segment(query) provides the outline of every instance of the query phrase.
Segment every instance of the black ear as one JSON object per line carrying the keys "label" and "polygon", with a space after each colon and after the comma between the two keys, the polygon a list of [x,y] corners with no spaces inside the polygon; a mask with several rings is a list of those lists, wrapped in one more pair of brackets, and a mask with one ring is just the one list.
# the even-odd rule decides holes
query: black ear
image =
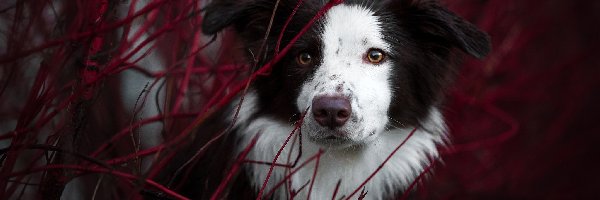
{"label": "black ear", "polygon": [[397,15],[402,23],[404,27],[408,27],[409,31],[421,38],[438,43],[437,46],[442,46],[455,47],[477,58],[483,58],[488,54],[491,48],[491,44],[489,36],[485,33],[481,31],[474,25],[443,7],[437,1],[429,0],[402,0],[393,5]]}
{"label": "black ear", "polygon": [[203,9],[205,13],[202,24],[202,29],[203,33],[209,35],[213,35],[219,32],[223,29],[233,24],[241,18],[244,14],[246,4],[241,2],[241,0],[213,0],[208,6]]}
{"label": "black ear", "polygon": [[258,30],[262,35],[266,29],[276,1],[270,0],[213,0],[208,6],[203,9],[204,13],[204,17],[202,25],[203,34],[212,35],[217,33],[229,26],[233,26],[237,32],[254,33]]}

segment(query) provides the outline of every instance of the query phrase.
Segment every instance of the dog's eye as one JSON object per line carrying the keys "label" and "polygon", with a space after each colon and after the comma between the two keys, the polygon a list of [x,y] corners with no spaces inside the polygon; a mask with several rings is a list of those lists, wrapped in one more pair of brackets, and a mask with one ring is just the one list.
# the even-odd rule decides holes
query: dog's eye
{"label": "dog's eye", "polygon": [[374,64],[378,64],[382,62],[385,58],[385,55],[382,50],[378,49],[370,49],[367,53],[367,59],[370,63]]}
{"label": "dog's eye", "polygon": [[303,65],[308,65],[312,63],[312,57],[309,53],[303,52],[304,53],[300,53],[297,57],[297,60],[298,64]]}

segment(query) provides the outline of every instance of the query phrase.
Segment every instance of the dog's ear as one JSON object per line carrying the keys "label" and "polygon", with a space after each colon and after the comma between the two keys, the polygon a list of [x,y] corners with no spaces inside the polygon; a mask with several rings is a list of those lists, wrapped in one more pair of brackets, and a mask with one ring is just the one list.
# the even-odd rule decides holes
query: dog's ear
{"label": "dog's ear", "polygon": [[487,34],[481,31],[474,25],[440,5],[438,1],[432,0],[401,0],[397,1],[389,1],[390,5],[401,22],[401,27],[405,28],[415,36],[424,40],[422,41],[431,41],[436,43],[435,46],[448,47],[456,47],[469,54],[477,58],[482,58],[488,54],[491,48],[490,38]]}
{"label": "dog's ear", "polygon": [[272,0],[213,0],[210,4],[203,9],[204,13],[204,17],[202,25],[202,30],[204,34],[213,35],[221,31],[225,28],[231,26],[235,27],[235,30],[239,32],[255,33],[257,31],[264,31],[269,23],[269,20],[276,2]]}
{"label": "dog's ear", "polygon": [[243,3],[243,0],[213,0],[209,5],[204,8],[204,16],[202,24],[202,29],[203,33],[209,35],[213,35],[219,32],[225,28],[233,24],[237,21],[242,17],[247,3]]}

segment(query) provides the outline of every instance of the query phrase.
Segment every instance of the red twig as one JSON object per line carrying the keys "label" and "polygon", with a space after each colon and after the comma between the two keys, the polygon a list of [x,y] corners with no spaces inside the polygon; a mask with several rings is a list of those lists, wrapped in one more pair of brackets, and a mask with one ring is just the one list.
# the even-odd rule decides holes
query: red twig
{"label": "red twig", "polygon": [[[183,99],[184,101],[185,93],[187,92],[190,79],[194,65],[195,57],[189,57],[188,60],[187,66],[183,78],[180,83],[178,92],[176,95],[176,97],[174,105],[172,109],[172,112],[179,112],[179,110],[182,105]],[[196,49],[200,48],[198,43],[199,43],[201,35],[197,32],[196,33],[193,40],[192,49]]]}
{"label": "red twig", "polygon": [[280,187],[296,173],[308,164],[319,157],[324,151],[321,150],[315,154],[302,163],[296,168],[291,172],[284,177],[284,178],[274,185],[274,187],[268,192],[263,196],[270,196]]}
{"label": "red twig", "polygon": [[336,200],[336,197],[338,193],[340,185],[342,180],[340,178],[336,184],[332,197],[332,200]]}
{"label": "red twig", "polygon": [[417,129],[418,128],[414,128],[400,144],[391,152],[388,156],[378,167],[373,173],[356,188],[346,199],[347,200],[348,200],[354,195],[370,181],[384,166],[399,149],[410,139]]}
{"label": "red twig", "polygon": [[119,139],[129,134],[132,127],[140,127],[147,124],[158,122],[166,118],[187,118],[192,117],[197,115],[197,113],[180,113],[178,114],[173,114],[156,116],[147,118],[130,125],[130,126],[124,128],[116,134],[108,141],[104,143],[96,150],[92,153],[91,152],[90,157],[95,157],[97,156],[108,148]]}
{"label": "red twig", "polygon": [[435,164],[436,162],[437,161],[433,160],[423,172],[420,173],[418,177],[415,178],[410,185],[404,192],[400,200],[405,200],[409,197],[412,190],[416,185],[424,176],[424,175],[428,173]]}
{"label": "red twig", "polygon": [[110,174],[131,180],[142,181],[154,187],[175,198],[180,199],[187,200],[188,198],[181,195],[175,192],[152,180],[148,179],[144,179],[140,180],[137,176],[123,172],[108,169],[93,167],[87,167],[76,165],[47,165],[42,167],[29,169],[23,172],[18,172],[9,174],[4,177],[8,179],[9,177],[18,176],[26,174],[31,174],[35,172],[45,171],[55,169],[70,169],[80,171],[84,171],[100,173],[105,173]]}
{"label": "red twig", "polygon": [[319,154],[316,159],[315,166],[313,174],[311,178],[309,190],[309,192],[307,196],[307,200],[309,200],[311,195],[314,183],[317,178],[317,174],[319,165],[320,157],[321,155]]}
{"label": "red twig", "polygon": [[303,0],[298,0],[296,7],[294,9],[286,21],[283,27],[280,32],[276,45],[275,50],[275,54],[278,54],[283,36],[287,27],[292,20],[298,10],[302,4],[303,2]]}
{"label": "red twig", "polygon": [[258,194],[257,199],[262,199],[262,195],[267,185],[276,163],[279,157],[283,150],[286,146],[291,138],[301,126],[303,123],[304,117],[308,110],[308,107],[303,113],[299,121],[297,122],[295,127],[285,140],[283,145],[280,148],[276,154],[273,160],[266,177],[260,190]]}
{"label": "red twig", "polygon": [[[250,82],[260,75],[268,71],[278,62],[284,57],[291,48],[294,43],[308,30],[315,21],[321,17],[332,7],[342,2],[343,1],[337,0],[332,0],[324,6],[301,30],[284,48],[281,53],[276,55],[275,57],[245,80],[244,83]],[[246,86],[243,84],[239,85],[232,89],[232,93],[221,100],[217,105],[217,107],[221,107],[229,102],[238,92],[242,90]]]}
{"label": "red twig", "polygon": [[80,33],[74,34],[60,39],[49,41],[44,44],[34,48],[20,52],[18,52],[8,56],[0,58],[0,64],[11,62],[24,57],[32,55],[38,52],[55,46],[63,44],[69,41],[76,41],[96,34],[103,33],[108,31],[112,31],[117,28],[130,23],[135,19],[140,16],[145,14],[163,5],[173,1],[165,0],[162,0],[151,3],[130,17],[114,23],[99,28],[95,30],[91,30]]}
{"label": "red twig", "polygon": [[213,194],[210,199],[213,200],[217,200],[220,196],[221,194],[224,190],[226,186],[230,181],[234,175],[239,169],[243,163],[243,161],[245,158],[255,145],[257,140],[259,136],[259,134],[257,134],[240,154],[238,158],[228,173],[225,179],[222,180],[217,189]]}

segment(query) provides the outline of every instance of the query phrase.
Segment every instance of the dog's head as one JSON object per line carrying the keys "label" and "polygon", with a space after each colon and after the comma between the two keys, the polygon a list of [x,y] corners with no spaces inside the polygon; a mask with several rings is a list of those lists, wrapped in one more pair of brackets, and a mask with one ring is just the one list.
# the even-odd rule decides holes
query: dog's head
{"label": "dog's head", "polygon": [[[284,121],[292,120],[308,109],[301,131],[317,144],[332,147],[345,147],[366,144],[388,129],[416,126],[424,119],[442,98],[444,89],[452,75],[453,64],[461,54],[458,50],[479,58],[485,56],[490,48],[488,36],[472,25],[443,7],[434,0],[383,0],[379,1],[347,1],[332,8],[309,29],[267,76],[259,77],[254,85],[258,94],[260,115],[269,115]],[[207,7],[203,31],[208,34],[214,34],[231,24],[243,40],[250,59],[262,64],[272,59],[276,51],[277,41],[286,21],[296,6],[297,0],[281,0],[279,4],[272,0],[216,0]],[[284,32],[280,46],[285,46],[316,13],[326,3],[322,0],[304,0]]]}

